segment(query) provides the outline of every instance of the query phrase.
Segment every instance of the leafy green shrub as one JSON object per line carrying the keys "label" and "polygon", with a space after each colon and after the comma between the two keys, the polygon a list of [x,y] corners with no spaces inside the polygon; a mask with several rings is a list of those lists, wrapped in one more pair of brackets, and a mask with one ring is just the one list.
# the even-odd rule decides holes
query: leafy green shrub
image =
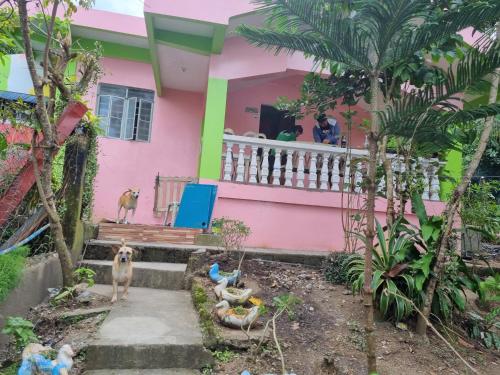
{"label": "leafy green shrub", "polygon": [[462,207],[460,214],[463,224],[467,227],[478,231],[482,234],[484,239],[493,242],[499,242],[498,236],[500,232],[500,207],[497,203],[494,193],[500,189],[500,182],[496,181],[484,181],[478,184],[471,184],[462,198]]}
{"label": "leafy green shrub", "polygon": [[467,322],[466,320],[467,332],[471,338],[481,341],[484,346],[489,349],[494,348],[500,351],[500,337],[497,333],[500,328],[500,322],[497,318],[500,314],[500,307],[497,307],[490,312],[485,318],[473,312],[469,312]]}
{"label": "leafy green shrub", "polygon": [[[383,314],[387,317],[393,317],[398,321],[407,317],[413,312],[413,306],[407,299],[413,297],[415,284],[415,279],[411,274],[403,272],[409,265],[407,261],[410,252],[414,250],[411,239],[408,237],[400,235],[398,230],[399,226],[399,222],[395,223],[386,241],[384,231],[380,223],[376,220],[376,233],[378,244],[374,249],[372,253],[373,259],[373,273],[372,286],[376,305]],[[353,293],[361,293],[363,289],[364,277],[364,260],[361,256],[354,255],[350,261],[348,275],[352,285]],[[361,239],[365,240],[364,235]]]}
{"label": "leafy green shrub", "polygon": [[224,349],[226,350],[218,350],[212,351],[212,354],[214,358],[218,361],[222,363],[228,363],[232,361],[237,355],[236,353],[228,349]]}
{"label": "leafy green shrub", "polygon": [[325,277],[327,281],[333,284],[347,284],[349,279],[347,274],[349,261],[351,260],[351,254],[344,252],[333,252],[327,259],[323,264],[324,272]]}
{"label": "leafy green shrub", "polygon": [[[396,221],[386,236],[380,223],[376,222],[376,237],[377,243],[372,253],[373,265],[373,273],[372,286],[374,292],[373,297],[376,305],[386,318],[398,321],[406,318],[413,314],[415,306],[421,306],[436,258],[435,248],[438,240],[441,236],[443,221],[441,217],[427,216],[421,199],[413,203],[421,225],[419,229],[412,226],[403,218]],[[478,293],[478,280],[468,273],[467,268],[458,256],[451,251],[442,277],[438,282],[432,303],[432,310],[433,314],[446,320],[450,319],[455,310],[464,311],[466,302],[464,288],[469,288]],[[364,259],[358,255],[354,255],[349,263],[349,279],[352,283],[353,293],[359,293],[363,290],[364,276]],[[366,238],[362,235],[357,235],[365,242]]]}
{"label": "leafy green shrub", "polygon": [[24,269],[25,259],[29,252],[29,248],[27,246],[23,246],[9,253],[0,256],[0,302],[4,301],[12,289],[13,289],[18,285]]}
{"label": "leafy green shrub", "polygon": [[89,287],[91,287],[95,284],[94,277],[96,274],[92,269],[84,267],[79,267],[73,272],[74,278],[76,283],[87,283]]}
{"label": "leafy green shrub", "polygon": [[479,283],[479,287],[481,292],[479,295],[482,302],[493,302],[497,303],[500,302],[500,273],[495,273],[495,275],[487,277],[485,280]]}
{"label": "leafy green shrub", "polygon": [[226,252],[242,249],[245,241],[251,233],[250,228],[242,221],[233,219],[223,218],[213,220],[215,228],[219,228],[220,240],[220,245]]}
{"label": "leafy green shrub", "polygon": [[60,303],[69,301],[76,296],[77,292],[77,285],[80,283],[87,283],[89,287],[92,287],[95,283],[94,279],[95,273],[92,269],[81,267],[73,271],[73,274],[76,285],[70,287],[66,287],[62,289],[60,293],[51,300],[51,304],[52,303],[56,305]]}
{"label": "leafy green shrub", "polygon": [[38,338],[34,332],[34,326],[32,322],[21,317],[8,317],[6,321],[5,327],[2,331],[2,333],[11,336],[14,340],[17,349],[20,350],[30,343],[34,343],[38,342]]}

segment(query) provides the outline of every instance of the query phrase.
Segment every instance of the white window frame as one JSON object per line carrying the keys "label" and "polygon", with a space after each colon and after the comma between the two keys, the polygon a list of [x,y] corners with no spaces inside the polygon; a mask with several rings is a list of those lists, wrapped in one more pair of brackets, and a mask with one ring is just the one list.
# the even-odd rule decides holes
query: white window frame
{"label": "white window frame", "polygon": [[[130,89],[145,91],[147,90],[133,88],[131,87],[108,84],[111,86],[118,86],[126,91],[125,98],[118,96],[106,94],[102,95],[98,94],[96,110],[97,115],[101,120],[101,126],[105,134],[104,135],[106,138],[132,141],[139,142],[150,142],[151,138],[153,118],[154,108],[154,101],[136,97],[128,97]],[[111,115],[112,102],[113,98],[120,99],[124,101],[123,109],[120,128],[120,137],[110,136],[109,134],[109,130]],[[150,103],[151,107],[149,118],[148,136],[147,140],[138,138],[139,125],[140,121],[140,116],[143,102]],[[132,134],[128,136],[126,133],[127,129],[128,121],[131,117],[129,115],[129,103],[133,100],[135,101],[133,118],[134,120],[132,128]],[[102,97],[108,97],[109,101],[107,109],[108,116],[100,116],[99,111]],[[105,127],[103,126],[102,119],[106,119]],[[139,111],[136,115],[137,106],[139,103]]]}

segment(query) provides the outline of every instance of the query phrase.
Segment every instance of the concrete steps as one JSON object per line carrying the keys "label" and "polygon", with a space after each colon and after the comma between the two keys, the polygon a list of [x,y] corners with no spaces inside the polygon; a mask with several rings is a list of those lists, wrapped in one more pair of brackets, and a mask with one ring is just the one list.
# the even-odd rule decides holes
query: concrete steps
{"label": "concrete steps", "polygon": [[[133,276],[131,286],[136,287],[173,290],[179,290],[183,289],[186,264],[178,263],[144,262],[133,262]],[[112,284],[112,261],[108,260],[84,260],[81,264],[82,267],[86,267],[92,269],[97,274],[94,278],[95,282],[99,284]]]}
{"label": "concrete steps", "polygon": [[[87,370],[102,370],[101,374],[111,374],[111,368],[117,374],[151,373],[150,369],[161,371],[177,369],[184,369],[177,372],[155,372],[155,374],[192,374],[185,369],[198,369],[212,363],[212,356],[203,348],[202,337],[197,316],[192,305],[190,293],[186,291],[176,291],[134,287],[129,289],[129,297],[127,301],[119,301],[113,308],[101,326],[94,340],[87,348]],[[89,290],[95,293],[109,296],[110,292],[110,285],[97,284]],[[146,368],[148,372],[139,372]]]}
{"label": "concrete steps", "polygon": [[[203,247],[192,245],[187,245],[167,243],[154,243],[134,241],[127,241],[127,245],[133,248],[138,253],[134,255],[134,260],[145,262],[158,262],[181,263],[186,263],[190,257],[191,253],[198,250]],[[114,256],[112,246],[121,244],[119,240],[102,240],[98,239],[86,241],[86,249],[84,253],[84,259],[103,260],[112,260]]]}
{"label": "concrete steps", "polygon": [[200,372],[196,370],[182,369],[130,369],[116,370],[107,369],[103,370],[86,371],[83,375],[142,375],[146,374],[151,375],[200,375]]}

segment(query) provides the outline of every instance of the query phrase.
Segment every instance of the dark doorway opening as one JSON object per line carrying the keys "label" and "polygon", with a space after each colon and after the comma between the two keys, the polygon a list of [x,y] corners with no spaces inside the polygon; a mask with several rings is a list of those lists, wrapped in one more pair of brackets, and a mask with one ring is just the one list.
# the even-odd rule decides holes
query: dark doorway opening
{"label": "dark doorway opening", "polygon": [[261,105],[259,132],[265,134],[268,139],[276,139],[279,133],[284,130],[288,129],[294,125],[295,125],[295,118],[287,116],[288,111],[280,111],[272,106],[266,105]]}

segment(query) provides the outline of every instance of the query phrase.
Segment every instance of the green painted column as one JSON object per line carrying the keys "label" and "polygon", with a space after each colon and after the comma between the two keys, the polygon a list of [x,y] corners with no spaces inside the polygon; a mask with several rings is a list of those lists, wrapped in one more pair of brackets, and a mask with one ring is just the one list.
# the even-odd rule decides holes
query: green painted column
{"label": "green painted column", "polygon": [[446,156],[446,163],[444,167],[443,175],[449,178],[445,180],[440,182],[440,199],[443,201],[447,201],[449,198],[453,190],[462,177],[462,154],[461,150],[450,150]]}
{"label": "green painted column", "polygon": [[0,90],[3,91],[8,91],[8,81],[10,73],[11,63],[11,56],[7,55],[0,59]]}
{"label": "green painted column", "polygon": [[205,113],[202,126],[201,139],[201,147],[198,176],[201,178],[219,180],[221,171],[221,164],[226,107],[228,80],[209,77],[206,96]]}

